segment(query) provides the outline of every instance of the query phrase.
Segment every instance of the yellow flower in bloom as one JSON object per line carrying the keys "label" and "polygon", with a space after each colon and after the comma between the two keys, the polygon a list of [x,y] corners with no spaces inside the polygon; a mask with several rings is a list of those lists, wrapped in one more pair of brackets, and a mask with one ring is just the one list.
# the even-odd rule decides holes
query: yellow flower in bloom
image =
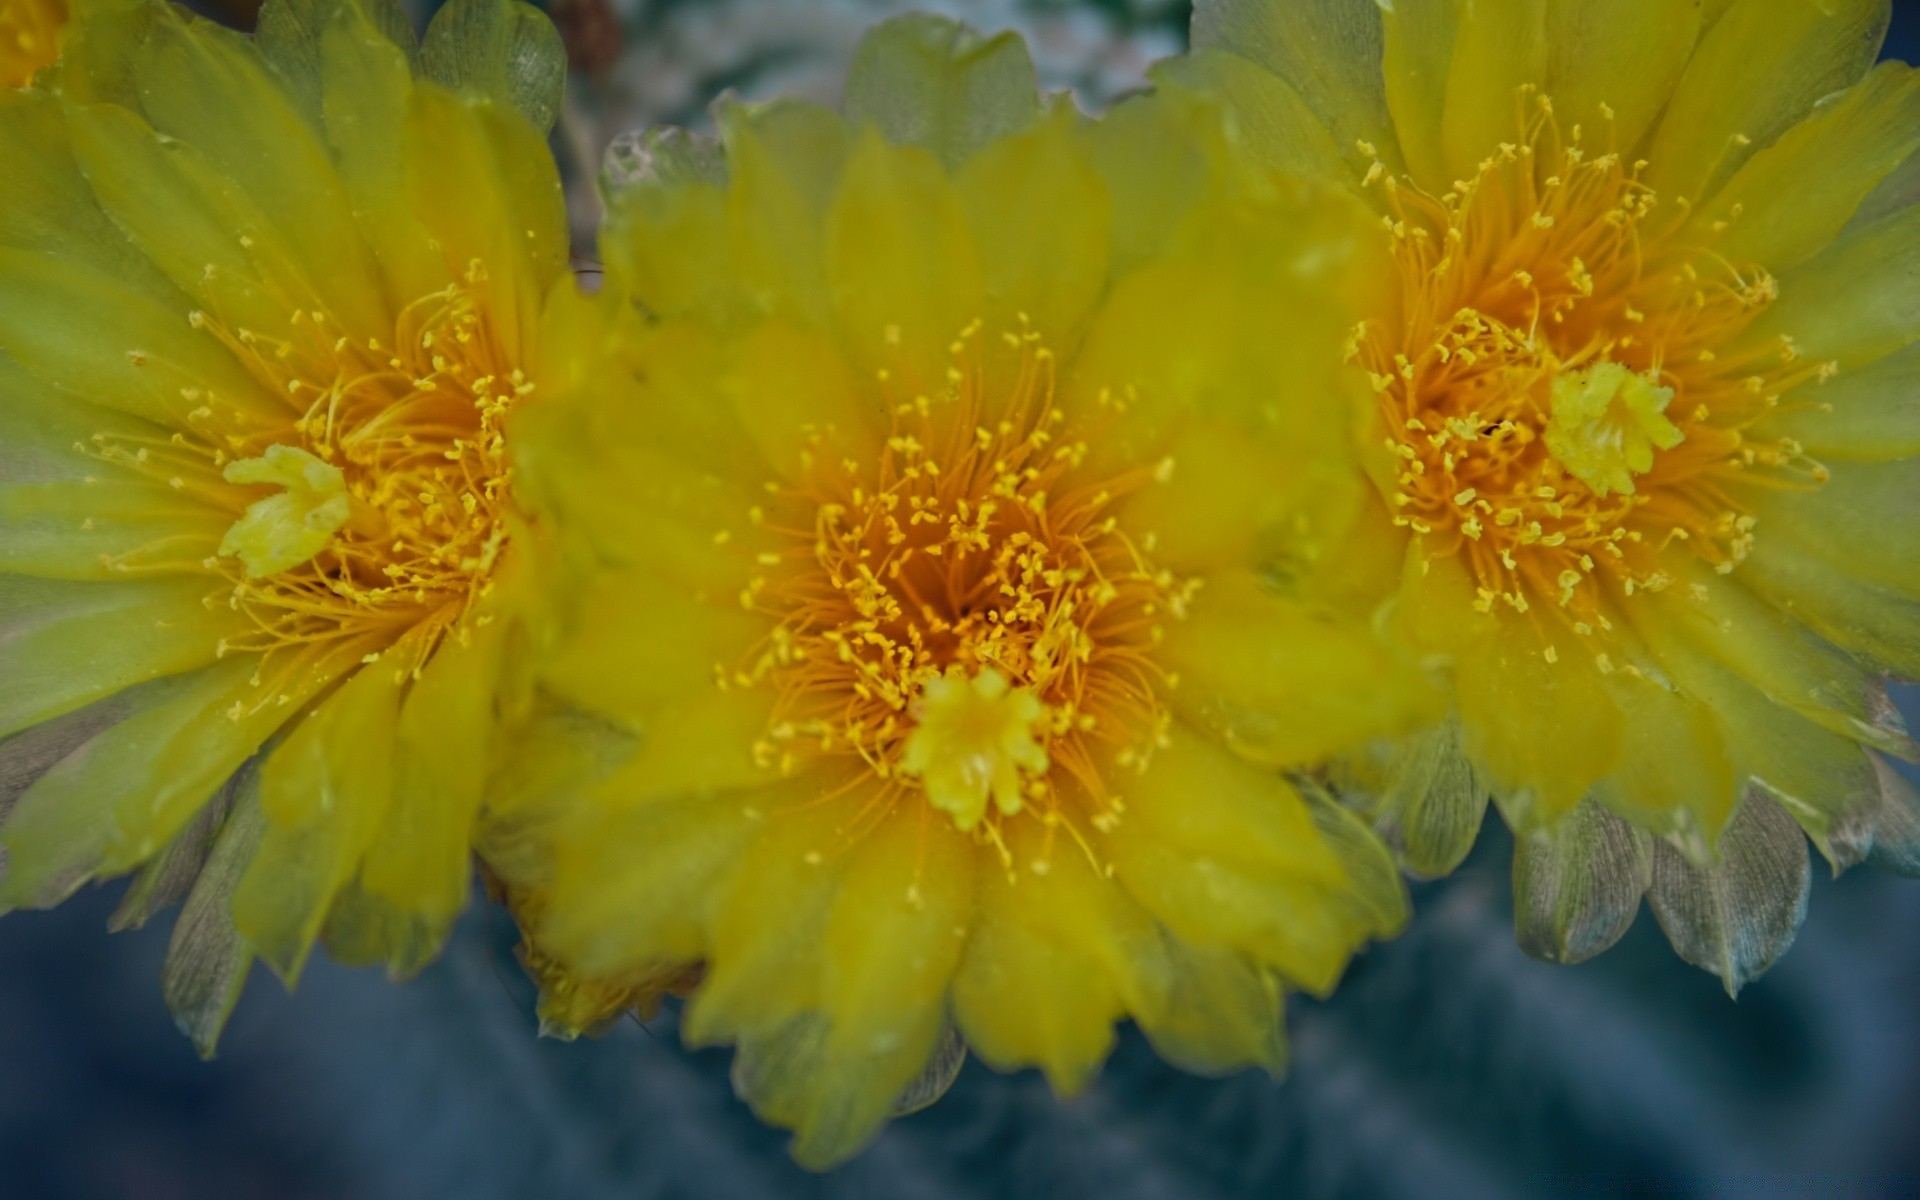
{"label": "yellow flower in bloom", "polygon": [[0,0],[0,88],[16,88],[28,86],[40,70],[53,62],[58,55],[60,30],[67,20],[66,0]]}
{"label": "yellow flower in bloom", "polygon": [[797,1130],[796,1156],[816,1166],[848,1156],[892,1113],[937,1096],[968,1046],[999,1067],[1038,1065],[1063,1093],[1080,1088],[1129,1016],[1174,1060],[1206,1071],[1279,1064],[1282,987],[1326,992],[1362,940],[1396,930],[1405,906],[1389,855],[1354,816],[1287,772],[1430,716],[1422,675],[1389,652],[1329,582],[1368,487],[1348,447],[1365,393],[1338,360],[1353,314],[1341,283],[1358,236],[1349,203],[1319,207],[1286,190],[1218,198],[1183,220],[1206,142],[1201,120],[1138,104],[1094,127],[1038,98],[1024,47],[930,17],[883,25],[858,52],[844,115],[797,103],[722,110],[723,146],[662,133],[643,144],[604,241],[611,362],[584,388],[524,418],[522,487],[565,539],[572,639],[541,679],[556,700],[619,727],[634,744],[560,805],[501,810],[500,862],[550,985],[545,1017],[563,1029],[703,965],[683,1026],[693,1043],[737,1042],[736,1084],[765,1118]]}
{"label": "yellow flower in bloom", "polygon": [[1435,734],[1353,768],[1420,870],[1446,871],[1466,852],[1489,788],[1522,838],[1515,870],[1523,940],[1546,957],[1582,958],[1617,938],[1645,893],[1679,951],[1737,987],[1786,947],[1803,911],[1808,872],[1802,828],[1839,869],[1871,854],[1898,869],[1920,865],[1916,804],[1876,755],[1915,753],[1884,693],[1883,674],[1920,675],[1920,554],[1911,513],[1920,488],[1920,429],[1912,403],[1920,309],[1911,266],[1920,244],[1907,160],[1920,143],[1920,80],[1902,63],[1873,64],[1888,17],[1886,0],[1394,0],[1221,0],[1199,6],[1195,58],[1168,69],[1164,82],[1232,97],[1248,155],[1266,165],[1345,182],[1374,207],[1398,267],[1396,295],[1367,318],[1355,346],[1376,390],[1377,530],[1406,550],[1399,610],[1415,643],[1450,665],[1456,720]]}
{"label": "yellow flower in bloom", "polygon": [[120,919],[133,924],[191,887],[167,971],[168,1001],[207,1050],[255,954],[291,979],[320,935],[341,958],[410,972],[432,955],[468,892],[469,846],[510,620],[520,518],[512,494],[507,417],[546,389],[565,360],[542,350],[542,305],[571,305],[558,180],[542,138],[557,98],[557,35],[531,9],[488,0],[452,4],[417,48],[398,10],[367,0],[280,0],[264,9],[257,38],[241,37],[165,4],[93,5],[77,18],[52,86],[0,94],[0,712],[5,904],[48,906],[84,882],[145,866]]}

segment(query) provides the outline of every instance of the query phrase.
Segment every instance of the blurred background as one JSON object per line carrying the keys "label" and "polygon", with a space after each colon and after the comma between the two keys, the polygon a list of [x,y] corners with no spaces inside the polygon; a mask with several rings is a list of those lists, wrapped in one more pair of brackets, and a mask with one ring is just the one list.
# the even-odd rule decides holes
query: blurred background
{"label": "blurred background", "polygon": [[[726,1053],[681,1049],[673,1013],[571,1046],[535,1039],[531,991],[512,959],[513,932],[497,914],[470,912],[446,958],[406,988],[317,962],[291,997],[262,972],[241,1004],[216,1063],[199,1063],[164,1011],[156,984],[168,930],[106,936],[117,887],[92,890],[55,912],[15,914],[0,922],[0,1196],[30,1200],[387,1200],[708,1196],[1205,1198],[1249,1195],[1363,1198],[1462,1196],[1920,1196],[1920,885],[1860,871],[1816,883],[1808,923],[1785,960],[1733,1003],[1711,977],[1675,959],[1648,914],[1608,955],[1574,968],[1527,961],[1512,944],[1506,834],[1496,824],[1455,879],[1415,889],[1416,919],[1407,936],[1364,954],[1332,1001],[1291,1004],[1292,1071],[1281,1083],[1253,1073],[1209,1082],[1166,1068],[1131,1030],[1089,1093],[1061,1105],[1033,1072],[1004,1077],[971,1062],[944,1102],[893,1125],[869,1152],[830,1176],[805,1175],[729,1091]],[[1140,84],[1145,64],[1182,48],[1188,7],[1173,0],[997,0],[920,4],[881,0],[551,0],[576,66],[556,143],[572,181],[580,253],[591,257],[592,177],[605,142],[628,128],[661,122],[699,125],[712,98],[728,87],[749,98],[798,93],[830,102],[857,36],[874,21],[915,6],[1026,34],[1046,85],[1072,88],[1090,108]],[[1888,56],[1920,59],[1920,6],[1900,0]],[[202,6],[244,26],[249,0],[205,0]],[[1911,722],[1920,723],[1920,690],[1899,696]]]}

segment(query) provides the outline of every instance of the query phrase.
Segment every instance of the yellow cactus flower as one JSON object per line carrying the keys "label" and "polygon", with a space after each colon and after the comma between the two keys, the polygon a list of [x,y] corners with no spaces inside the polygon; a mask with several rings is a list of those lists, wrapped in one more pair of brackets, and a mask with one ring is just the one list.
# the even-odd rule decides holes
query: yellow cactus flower
{"label": "yellow cactus flower", "polygon": [[1163,72],[1165,86],[1228,96],[1250,161],[1345,184],[1374,208],[1397,267],[1394,295],[1367,317],[1355,346],[1375,388],[1379,535],[1405,551],[1399,610],[1416,644],[1450,664],[1456,721],[1352,772],[1421,871],[1447,871],[1466,850],[1490,789],[1521,838],[1515,871],[1522,939],[1539,955],[1577,960],[1618,938],[1645,894],[1679,952],[1738,987],[1786,948],[1805,908],[1808,834],[1838,869],[1870,856],[1900,870],[1920,867],[1920,807],[1878,756],[1916,752],[1884,694],[1883,676],[1920,674],[1920,550],[1911,513],[1920,488],[1920,428],[1912,402],[1920,310],[1911,264],[1920,246],[1908,158],[1920,144],[1920,77],[1903,63],[1873,64],[1888,18],[1887,0],[1514,0],[1464,5],[1451,0],[1203,0],[1196,15],[1196,56]]}
{"label": "yellow cactus flower", "polygon": [[65,0],[0,0],[0,88],[20,88],[28,86],[42,69],[54,62],[58,55],[60,31],[67,21],[68,12]]}
{"label": "yellow cactus flower", "polygon": [[1094,124],[1037,96],[1024,45],[927,17],[880,27],[858,51],[843,115],[799,103],[721,108],[722,145],[665,132],[635,146],[604,241],[611,363],[522,425],[522,488],[564,541],[569,634],[540,679],[555,701],[624,730],[633,745],[564,797],[531,787],[489,849],[520,909],[544,978],[573,980],[543,1010],[555,1024],[591,1025],[616,1001],[604,981],[696,983],[683,1020],[692,1043],[737,1042],[736,1084],[764,1118],[794,1129],[799,1160],[825,1166],[855,1151],[891,1114],[936,1097],[969,1047],[997,1067],[1039,1066],[1062,1093],[1081,1087],[1130,1016],[1172,1060],[1205,1071],[1281,1063],[1281,989],[1328,990],[1362,941],[1397,929],[1405,903],[1390,857],[1361,822],[1295,771],[1431,716],[1425,678],[1334,592],[1367,483],[1349,447],[1365,390],[1341,368],[1356,209],[1281,189],[1204,201],[1185,220],[1205,133],[1148,104]]}
{"label": "yellow cactus flower", "polygon": [[431,957],[468,893],[470,844],[512,614],[508,601],[524,526],[513,498],[506,418],[553,382],[565,358],[542,350],[542,305],[572,305],[558,179],[542,138],[557,101],[558,37],[533,10],[501,0],[455,0],[417,48],[399,10],[379,0],[269,0],[256,38],[243,37],[153,0],[86,6],[51,84],[0,96],[0,731],[5,905],[53,905],[86,881],[143,868],[118,921],[139,924],[161,903],[187,896],[165,978],[169,1003],[207,1053],[255,955],[292,980],[320,936],[340,958],[411,972]]}

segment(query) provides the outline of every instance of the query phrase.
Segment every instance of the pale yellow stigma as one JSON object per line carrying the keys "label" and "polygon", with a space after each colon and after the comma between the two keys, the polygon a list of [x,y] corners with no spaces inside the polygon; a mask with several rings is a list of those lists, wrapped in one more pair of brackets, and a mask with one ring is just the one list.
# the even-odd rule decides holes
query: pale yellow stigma
{"label": "pale yellow stigma", "polygon": [[1013,687],[1001,672],[986,667],[969,677],[964,669],[954,665],[943,675],[926,680],[915,708],[917,725],[906,740],[898,767],[903,774],[920,780],[931,805],[950,814],[960,831],[971,831],[984,817],[990,800],[1008,817],[1022,809],[1026,774],[1043,775],[1050,767],[1049,756],[1034,734],[1048,714],[1042,700],[1026,687]]}
{"label": "pale yellow stigma", "polygon": [[352,503],[342,471],[300,448],[274,443],[259,457],[227,463],[222,475],[229,483],[277,485],[285,490],[252,503],[226,533],[218,550],[221,555],[240,559],[249,579],[259,579],[286,571],[307,562],[322,551],[351,516]]}
{"label": "pale yellow stigma", "polygon": [[1680,445],[1686,435],[1664,414],[1675,394],[1674,389],[1657,385],[1619,363],[1603,362],[1589,369],[1563,373],[1554,378],[1551,390],[1551,418],[1543,434],[1548,451],[1570,472],[1603,497],[1612,493],[1631,495],[1635,492],[1634,477],[1652,470],[1655,449],[1668,450]]}

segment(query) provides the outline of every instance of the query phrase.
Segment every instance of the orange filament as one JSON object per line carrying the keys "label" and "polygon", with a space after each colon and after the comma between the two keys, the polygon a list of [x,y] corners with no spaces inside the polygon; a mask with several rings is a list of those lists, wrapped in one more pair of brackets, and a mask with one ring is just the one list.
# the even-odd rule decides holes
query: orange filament
{"label": "orange filament", "polygon": [[[1004,716],[976,736],[1003,739],[995,805],[971,816],[954,810],[955,823],[1005,850],[999,824],[1027,811],[1052,831],[1063,827],[1085,846],[1081,823],[1104,829],[1123,807],[1102,776],[1106,763],[1140,768],[1167,726],[1160,691],[1173,682],[1154,659],[1165,619],[1182,616],[1193,586],[1151,566],[1111,513],[1118,500],[1155,478],[1151,467],[1096,481],[1077,478],[1093,430],[1073,427],[1054,405],[1054,355],[1030,331],[1005,336],[1020,358],[1015,381],[990,395],[978,359],[978,322],[957,340],[949,394],[899,403],[877,462],[833,461],[821,453],[801,488],[770,487],[772,505],[749,515],[782,538],[786,549],[763,555],[741,602],[779,621],[770,638],[722,682],[776,689],[776,715],[755,753],[788,772],[826,756],[853,757],[884,786],[843,833],[850,840],[907,793],[928,798],[945,772],[928,751],[945,752],[967,723],[957,709],[902,762],[929,704],[955,705],[976,689],[982,705],[1005,697]],[[948,681],[973,680],[978,688],[942,687]]]}
{"label": "orange filament", "polygon": [[[1521,90],[1520,136],[1439,198],[1375,169],[1368,178],[1383,185],[1405,302],[1398,321],[1363,327],[1359,356],[1372,375],[1387,448],[1398,459],[1389,496],[1397,523],[1423,536],[1430,557],[1460,556],[1475,582],[1481,612],[1501,602],[1524,614],[1543,599],[1583,634],[1607,625],[1600,597],[1668,585],[1656,554],[1677,539],[1723,572],[1742,560],[1752,544],[1754,520],[1734,498],[1731,481],[1805,487],[1825,478],[1791,441],[1754,439],[1748,430],[1789,388],[1834,366],[1802,363],[1787,339],[1737,353],[1729,348],[1776,296],[1776,282],[1762,269],[1730,265],[1712,249],[1720,230],[1695,228],[1684,200],[1666,210],[1640,178],[1646,163],[1627,163],[1616,151],[1589,158],[1578,126],[1563,136],[1547,99]],[[1582,395],[1600,406],[1571,421],[1564,406]],[[1609,390],[1634,403],[1603,412]],[[1557,382],[1563,421],[1552,429]]]}
{"label": "orange filament", "polygon": [[253,579],[241,560],[223,551],[189,564],[155,543],[106,564],[121,572],[192,569],[212,571],[224,584],[209,600],[243,612],[252,630],[222,641],[218,653],[261,655],[260,683],[270,673],[283,678],[344,645],[368,648],[368,661],[404,639],[410,657],[401,670],[417,672],[449,629],[491,588],[491,572],[506,541],[510,477],[502,429],[509,412],[534,386],[511,363],[495,332],[488,276],[476,261],[461,281],[409,304],[398,316],[393,342],[348,336],[324,311],[295,309],[283,339],[233,327],[202,311],[190,314],[190,323],[220,339],[265,389],[286,402],[285,415],[268,417],[190,387],[182,394],[201,405],[187,415],[193,430],[150,445],[122,435],[97,435],[89,449],[95,456],[165,480],[173,489],[234,516],[273,491],[269,485],[240,487],[222,478],[223,469],[286,447],[334,468],[343,476],[351,513],[320,551],[291,567]]}

